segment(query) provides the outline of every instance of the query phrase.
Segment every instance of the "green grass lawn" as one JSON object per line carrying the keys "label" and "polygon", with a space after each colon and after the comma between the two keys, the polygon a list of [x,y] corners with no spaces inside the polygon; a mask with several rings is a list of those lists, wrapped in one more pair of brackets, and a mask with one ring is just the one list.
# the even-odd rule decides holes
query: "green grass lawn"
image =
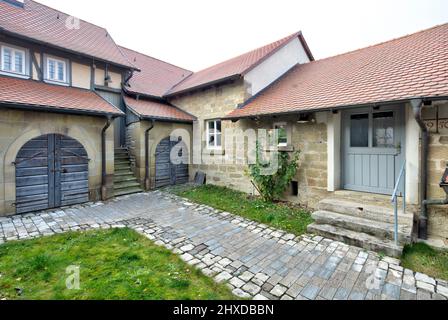
{"label": "green grass lawn", "polygon": [[[81,233],[70,233],[31,240],[7,243],[0,246],[0,299],[52,300],[81,299],[112,300],[167,300],[180,299],[185,300],[236,299],[224,284],[219,285],[182,261],[178,256],[163,248],[155,246],[152,242],[130,229],[113,229],[111,230],[92,231]],[[66,286],[66,268],[72,265],[80,265],[80,290],[68,290]]]}
{"label": "green grass lawn", "polygon": [[448,280],[448,251],[440,251],[436,250],[425,244],[421,243],[418,243],[411,246],[405,247],[402,258],[402,266],[409,269],[419,272],[427,274],[433,277]]}
{"label": "green grass lawn", "polygon": [[244,193],[232,190],[227,188],[210,185],[207,185],[198,187],[173,189],[173,192],[194,202],[203,204],[238,215],[242,217],[268,225],[298,235],[306,233],[307,226],[313,222],[309,213],[300,208],[281,203],[264,203],[260,198],[251,197]]}

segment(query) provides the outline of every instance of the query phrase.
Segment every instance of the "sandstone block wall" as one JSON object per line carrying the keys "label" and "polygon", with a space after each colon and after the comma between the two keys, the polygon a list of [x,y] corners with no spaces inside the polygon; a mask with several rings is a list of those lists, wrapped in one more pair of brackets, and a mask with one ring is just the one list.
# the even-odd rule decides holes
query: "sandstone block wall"
{"label": "sandstone block wall", "polygon": [[[23,145],[31,139],[48,134],[62,134],[77,140],[84,146],[90,159],[89,166],[89,187],[91,200],[100,200],[101,194],[101,131],[107,120],[101,117],[83,116],[7,109],[2,109],[0,115],[0,215],[9,215],[15,213],[14,203],[16,198],[15,181],[15,168],[12,163]],[[114,150],[113,127],[107,130],[106,150],[107,154],[107,168],[108,194],[113,195]]]}

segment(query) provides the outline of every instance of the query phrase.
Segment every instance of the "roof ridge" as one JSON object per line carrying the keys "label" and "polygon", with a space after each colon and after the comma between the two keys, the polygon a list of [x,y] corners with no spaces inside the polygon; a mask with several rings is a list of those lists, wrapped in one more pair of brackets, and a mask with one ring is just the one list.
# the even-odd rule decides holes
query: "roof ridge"
{"label": "roof ridge", "polygon": [[331,56],[313,61],[308,62],[313,63],[323,61],[334,58],[350,54],[364,50],[376,47],[406,38],[438,28],[444,26],[448,25],[448,22],[442,24],[436,25],[426,29],[424,29],[411,33],[391,39],[367,46],[342,53]]}
{"label": "roof ridge", "polygon": [[[133,49],[117,44],[117,46],[121,49],[125,49],[144,56],[150,58],[164,63],[185,71],[187,71],[191,73],[193,73],[193,71],[189,70],[174,64],[149,55]],[[130,61],[131,63],[133,62],[131,61]]]}
{"label": "roof ridge", "polygon": [[298,31],[280,39],[271,42],[256,48],[243,53],[233,57],[220,62],[209,67],[203,69],[193,73],[196,73],[194,74],[205,71],[218,66],[220,65],[228,62],[242,57],[256,51],[269,46],[275,43],[284,41],[288,39],[289,38],[291,39],[297,36],[302,32]]}

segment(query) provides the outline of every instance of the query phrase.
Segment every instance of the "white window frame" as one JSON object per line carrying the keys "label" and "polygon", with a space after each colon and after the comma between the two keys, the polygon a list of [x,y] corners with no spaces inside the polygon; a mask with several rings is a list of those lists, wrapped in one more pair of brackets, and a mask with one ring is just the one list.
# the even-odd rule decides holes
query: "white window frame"
{"label": "white window frame", "polygon": [[[216,119],[212,120],[207,120],[206,123],[206,146],[208,150],[222,150],[222,121],[219,119]],[[214,145],[210,146],[209,142],[210,140],[210,136],[212,133],[210,133],[210,128],[209,124],[214,122],[214,128],[215,132],[213,134],[214,136]],[[221,123],[221,131],[217,132],[217,126],[218,122]],[[218,140],[217,138],[219,134],[221,137],[221,145],[218,146]]]}
{"label": "white window frame", "polygon": [[[290,145],[288,129],[288,123],[286,122],[277,122],[273,124],[273,130],[277,130],[276,128],[281,126],[285,127],[286,135],[286,143],[280,143],[280,141],[278,141],[278,147],[286,147]],[[279,134],[278,137],[279,139]]]}
{"label": "white window frame", "polygon": [[[45,62],[46,70],[45,75],[46,73],[46,81],[48,82],[62,84],[68,84],[68,61],[64,59],[57,58],[52,56],[46,56]],[[55,63],[55,68],[56,66],[55,75],[56,77],[58,73],[57,67],[58,63],[63,63],[64,67],[63,69],[64,71],[64,79],[62,80],[56,79],[58,78],[52,79],[50,77],[50,61],[56,62]]]}
{"label": "white window frame", "polygon": [[[27,76],[27,51],[24,49],[5,45],[1,45],[1,71],[10,74],[14,74],[22,76]],[[6,70],[5,68],[5,64],[4,53],[5,49],[7,49],[11,51],[11,66],[12,70]],[[15,70],[15,64],[16,54],[18,53],[22,54],[23,60],[22,66],[22,70],[20,71]]]}

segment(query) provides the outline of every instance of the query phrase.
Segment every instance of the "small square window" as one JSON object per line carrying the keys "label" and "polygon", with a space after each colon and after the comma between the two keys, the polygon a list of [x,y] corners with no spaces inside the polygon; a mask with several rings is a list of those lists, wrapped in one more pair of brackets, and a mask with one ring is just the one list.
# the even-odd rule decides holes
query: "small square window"
{"label": "small square window", "polygon": [[47,80],[55,82],[66,83],[67,83],[67,62],[64,60],[60,60],[55,58],[49,57],[47,59],[47,73],[46,71]]}
{"label": "small square window", "polygon": [[287,123],[275,123],[274,126],[273,130],[269,130],[269,141],[270,145],[274,146],[276,145],[279,147],[287,147],[289,142],[288,139],[288,134]]}
{"label": "small square window", "polygon": [[25,63],[25,59],[26,55],[24,50],[3,46],[1,48],[1,70],[7,72],[25,75],[26,73]]}

